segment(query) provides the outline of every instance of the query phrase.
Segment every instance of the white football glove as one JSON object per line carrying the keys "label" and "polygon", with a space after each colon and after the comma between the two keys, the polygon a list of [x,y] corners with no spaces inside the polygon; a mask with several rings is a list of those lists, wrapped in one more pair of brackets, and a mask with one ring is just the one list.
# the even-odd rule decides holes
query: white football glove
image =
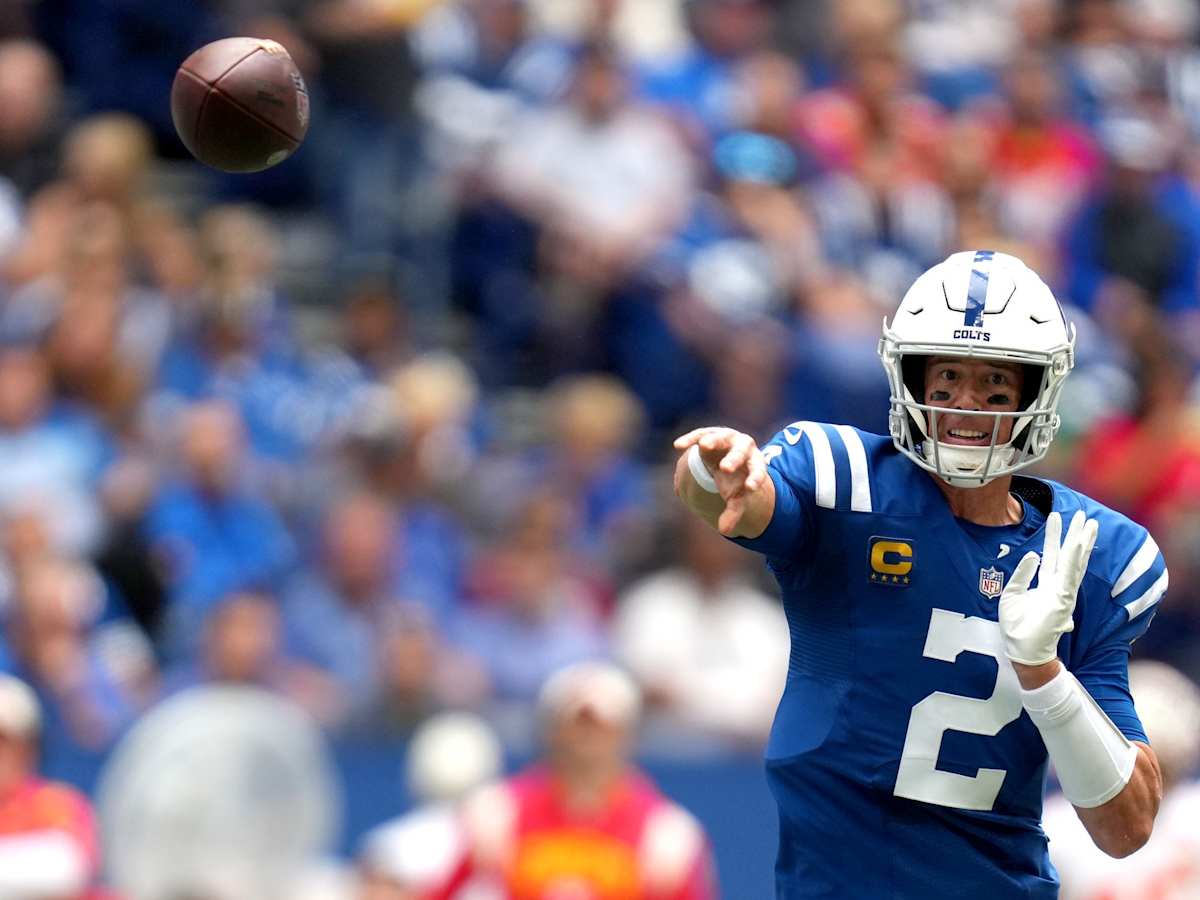
{"label": "white football glove", "polygon": [[1077,595],[1098,531],[1098,520],[1086,519],[1083,511],[1077,511],[1072,519],[1065,538],[1060,545],[1061,515],[1053,511],[1047,518],[1038,587],[1030,589],[1030,585],[1039,567],[1039,554],[1031,551],[1023,557],[999,599],[999,618],[1007,655],[1015,663],[1033,666],[1044,664],[1056,659],[1059,637],[1073,629],[1073,613]]}

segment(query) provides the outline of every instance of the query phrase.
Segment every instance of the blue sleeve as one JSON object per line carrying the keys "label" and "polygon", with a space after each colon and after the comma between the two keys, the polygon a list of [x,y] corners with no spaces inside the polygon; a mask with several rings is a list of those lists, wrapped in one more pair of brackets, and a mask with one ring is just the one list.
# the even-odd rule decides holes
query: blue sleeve
{"label": "blue sleeve", "polygon": [[813,510],[815,494],[814,462],[809,440],[801,440],[802,433],[795,424],[782,430],[763,449],[767,464],[767,470],[774,484],[776,495],[774,513],[764,532],[757,539],[735,538],[736,543],[768,557],[776,569],[784,567],[803,549],[813,532]]}
{"label": "blue sleeve", "polygon": [[1081,649],[1078,659],[1071,662],[1073,674],[1128,739],[1149,743],[1137,713],[1129,688],[1128,663],[1133,642],[1146,632],[1167,587],[1168,577],[1165,563],[1152,539],[1142,530],[1143,539],[1140,544],[1132,544],[1121,563],[1118,576],[1112,584],[1100,583],[1094,593],[1096,604],[1102,611],[1090,629],[1095,634]]}

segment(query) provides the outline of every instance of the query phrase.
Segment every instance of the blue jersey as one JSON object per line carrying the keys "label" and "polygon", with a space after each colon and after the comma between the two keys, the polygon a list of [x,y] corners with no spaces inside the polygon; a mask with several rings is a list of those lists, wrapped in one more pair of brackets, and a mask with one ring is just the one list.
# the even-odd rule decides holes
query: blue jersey
{"label": "blue jersey", "polygon": [[845,427],[799,422],[785,428],[764,450],[777,495],[773,518],[761,537],[739,542],[764,554],[780,585],[792,639],[789,674],[766,751],[768,779],[781,813],[776,882],[779,898],[988,898],[1056,898],[1057,877],[1049,861],[1040,821],[1047,762],[1046,746],[1021,705],[1016,675],[1004,653],[998,619],[998,596],[1024,553],[1042,550],[1045,516],[1054,509],[1067,520],[1079,509],[1099,521],[1098,537],[1077,599],[1073,630],[1062,637],[1058,655],[1128,739],[1146,741],[1128,689],[1127,666],[1131,642],[1144,632],[1168,584],[1164,562],[1152,538],[1141,526],[1060,484],[1016,475],[1012,488],[1026,509],[1021,525],[991,529],[955,519],[934,479],[895,450],[890,439]]}

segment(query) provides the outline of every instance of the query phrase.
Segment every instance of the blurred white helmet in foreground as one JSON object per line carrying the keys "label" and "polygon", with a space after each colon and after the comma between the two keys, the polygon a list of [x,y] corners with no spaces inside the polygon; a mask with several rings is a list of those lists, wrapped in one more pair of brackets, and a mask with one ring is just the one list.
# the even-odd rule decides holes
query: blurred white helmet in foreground
{"label": "blurred white helmet in foreground", "polygon": [[431,717],[417,730],[408,747],[407,778],[411,792],[423,802],[452,802],[459,799],[472,789],[500,775],[503,759],[500,742],[489,725],[477,715],[464,712],[446,712]]}
{"label": "blurred white helmet in foreground", "polygon": [[26,683],[15,677],[7,674],[0,674],[0,733],[26,740],[36,738],[41,728],[40,706],[34,692]]}
{"label": "blurred white helmet in foreground", "polygon": [[161,900],[192,895],[221,900],[274,900],[285,897],[299,874],[328,852],[337,829],[340,796],[319,728],[298,707],[262,690],[240,687],[201,687],[182,692],[149,712],[118,745],[101,777],[97,805],[104,836],[110,881],[129,900]]}

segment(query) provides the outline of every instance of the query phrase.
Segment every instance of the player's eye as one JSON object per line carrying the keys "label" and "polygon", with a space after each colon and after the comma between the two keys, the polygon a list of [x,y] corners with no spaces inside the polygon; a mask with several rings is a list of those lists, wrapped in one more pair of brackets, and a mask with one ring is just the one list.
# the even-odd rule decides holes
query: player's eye
{"label": "player's eye", "polygon": [[989,374],[988,378],[989,384],[996,385],[1007,384],[1009,380],[1007,374],[1002,372],[994,372]]}

